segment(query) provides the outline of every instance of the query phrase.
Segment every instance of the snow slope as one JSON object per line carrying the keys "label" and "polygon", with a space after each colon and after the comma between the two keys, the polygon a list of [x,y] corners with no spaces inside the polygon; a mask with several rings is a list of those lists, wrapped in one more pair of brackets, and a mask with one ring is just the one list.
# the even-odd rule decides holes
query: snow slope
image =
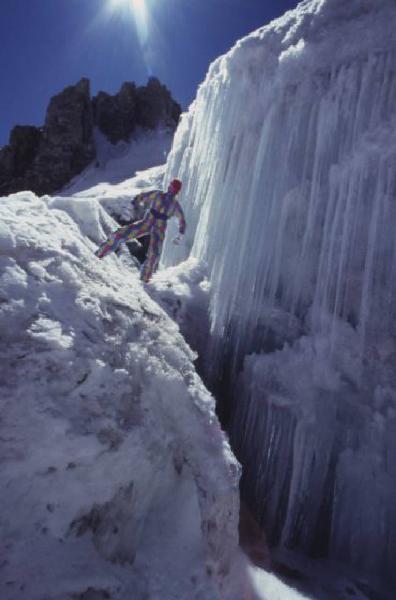
{"label": "snow slope", "polygon": [[[85,197],[42,197],[26,192],[0,199],[0,589],[0,600],[302,600],[303,596],[271,574],[250,565],[238,548],[239,468],[215,415],[213,398],[204,387],[191,362],[197,357],[179,334],[179,328],[149,295],[161,296],[166,306],[164,271],[152,287],[142,287],[137,270],[127,251],[100,262],[92,253],[96,245],[115,224],[89,189]],[[192,306],[202,306],[202,295],[206,297],[202,267],[193,263],[170,271],[167,282],[183,300],[195,285],[200,289],[191,296]],[[124,201],[113,190],[115,207]],[[148,181],[150,173],[142,173],[137,180]],[[183,317],[170,313],[183,325]]]}
{"label": "snow slope", "polygon": [[94,131],[97,151],[96,163],[90,166],[67,185],[64,190],[63,195],[79,195],[89,188],[91,194],[98,192],[97,184],[102,184],[114,185],[135,177],[137,172],[146,170],[166,163],[166,159],[172,144],[174,131],[167,129],[159,128],[155,130],[140,131],[136,132],[129,142],[120,142],[115,145],[110,143],[107,139],[99,130]]}
{"label": "snow slope", "polygon": [[126,256],[99,262],[93,254],[94,245],[114,223],[93,199],[38,198],[27,192],[0,199],[0,387],[0,489],[0,596],[1,600],[90,599],[218,598],[227,591],[225,578],[237,547],[238,496],[239,469],[214,414],[214,401],[197,376],[191,360],[195,357],[180,335],[177,327],[142,289],[137,272]]}
{"label": "snow slope", "polygon": [[396,6],[394,0],[305,0],[295,10],[239,41],[230,52],[213,63],[190,109],[177,130],[165,177],[178,176],[184,183],[181,199],[186,209],[188,227],[184,246],[165,245],[165,267],[191,256],[208,265],[211,335],[206,347],[208,376],[215,383],[220,374],[231,373],[226,382],[232,392],[231,423],[233,444],[244,467],[243,492],[263,524],[272,542],[316,557],[327,556],[353,567],[369,586],[395,585],[396,539],[396,313],[396,204],[396,109]]}

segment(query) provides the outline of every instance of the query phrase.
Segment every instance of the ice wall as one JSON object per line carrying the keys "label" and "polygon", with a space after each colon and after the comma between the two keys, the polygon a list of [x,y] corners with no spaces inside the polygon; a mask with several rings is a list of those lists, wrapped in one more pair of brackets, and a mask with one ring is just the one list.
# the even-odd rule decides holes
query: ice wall
{"label": "ice wall", "polygon": [[[183,199],[188,225],[184,247],[166,246],[165,265],[192,255],[207,263],[211,285],[211,338],[207,354],[213,381],[226,369],[232,382],[244,365],[234,399],[232,427],[234,442],[246,467],[244,488],[264,521],[279,529],[273,539],[308,552],[330,555],[385,578],[391,576],[390,564],[396,560],[394,444],[391,440],[395,426],[395,382],[392,374],[395,354],[396,242],[396,71],[396,6],[394,0],[312,0],[244,39],[212,65],[192,107],[181,121],[168,164],[168,177],[177,175],[184,181]],[[376,518],[367,520],[368,498],[355,523],[349,520],[356,499],[365,495],[368,487],[375,496]],[[288,363],[298,381],[299,367],[310,370],[310,384],[303,389],[283,371]],[[277,377],[260,379],[268,351]],[[319,460],[318,477],[307,478],[301,469],[310,470],[309,461]],[[323,370],[333,373],[329,396],[320,378]],[[374,481],[358,480],[364,465],[369,463]],[[316,522],[303,519],[313,503],[318,503]],[[304,353],[296,340],[305,335],[313,349]],[[272,400],[271,381],[283,399],[279,408]],[[312,542],[321,520],[323,542]],[[373,543],[380,559],[368,561]],[[328,399],[329,412],[319,410],[323,397]],[[384,423],[382,434],[376,428],[376,419]],[[339,360],[340,351],[354,360]]]}

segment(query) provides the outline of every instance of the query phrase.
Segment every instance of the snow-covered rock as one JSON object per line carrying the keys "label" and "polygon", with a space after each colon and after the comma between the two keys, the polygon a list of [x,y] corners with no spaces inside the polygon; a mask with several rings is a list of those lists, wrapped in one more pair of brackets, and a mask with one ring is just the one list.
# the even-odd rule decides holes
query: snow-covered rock
{"label": "snow-covered rock", "polygon": [[274,542],[313,555],[341,560],[369,578],[395,582],[396,540],[396,382],[394,373],[396,350],[396,172],[394,168],[396,157],[396,6],[394,0],[305,0],[296,9],[238,42],[232,50],[213,64],[188,113],[182,117],[168,162],[166,177],[177,176],[184,182],[181,198],[188,224],[184,245],[176,247],[166,242],[163,265],[168,266],[192,256],[207,265],[210,288],[210,337],[207,348],[212,379],[216,380],[227,356],[229,389],[233,391],[232,436],[244,469],[243,487],[262,521],[266,523]]}
{"label": "snow-covered rock", "polygon": [[0,596],[1,600],[142,599],[233,598],[226,580],[237,546],[239,468],[215,416],[213,400],[194,370],[194,355],[171,320],[141,287],[136,269],[126,256],[96,260],[92,240],[99,241],[114,224],[98,203],[90,199],[38,198],[31,193],[21,193],[0,199],[0,492]]}

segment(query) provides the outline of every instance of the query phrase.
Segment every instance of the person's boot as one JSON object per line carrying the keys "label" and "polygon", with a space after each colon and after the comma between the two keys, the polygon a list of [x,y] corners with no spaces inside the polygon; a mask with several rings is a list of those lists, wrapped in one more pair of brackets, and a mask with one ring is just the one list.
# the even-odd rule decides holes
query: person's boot
{"label": "person's boot", "polygon": [[100,259],[102,258],[111,251],[115,251],[117,249],[118,245],[119,244],[115,244],[115,241],[111,240],[107,240],[101,244],[95,252],[95,255]]}

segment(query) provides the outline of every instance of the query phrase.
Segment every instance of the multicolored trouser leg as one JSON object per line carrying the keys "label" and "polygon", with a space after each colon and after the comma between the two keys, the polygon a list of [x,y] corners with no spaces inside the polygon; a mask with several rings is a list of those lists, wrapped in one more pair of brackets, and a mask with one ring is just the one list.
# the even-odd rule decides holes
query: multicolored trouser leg
{"label": "multicolored trouser leg", "polygon": [[161,223],[161,224],[156,223],[151,230],[151,238],[147,257],[141,269],[141,279],[146,282],[149,281],[152,275],[158,267],[165,235],[166,228],[166,224]]}
{"label": "multicolored trouser leg", "polygon": [[142,220],[120,228],[111,234],[108,239],[101,244],[95,253],[98,258],[102,258],[108,254],[117,250],[120,244],[123,242],[147,235],[151,229],[152,223],[148,220]]}
{"label": "multicolored trouser leg", "polygon": [[158,266],[166,231],[166,221],[154,221],[149,218],[131,224],[127,226],[122,227],[111,234],[107,240],[103,242],[95,253],[100,259],[108,254],[117,250],[120,243],[138,238],[150,234],[150,243],[147,257],[141,269],[141,280],[148,282]]}

